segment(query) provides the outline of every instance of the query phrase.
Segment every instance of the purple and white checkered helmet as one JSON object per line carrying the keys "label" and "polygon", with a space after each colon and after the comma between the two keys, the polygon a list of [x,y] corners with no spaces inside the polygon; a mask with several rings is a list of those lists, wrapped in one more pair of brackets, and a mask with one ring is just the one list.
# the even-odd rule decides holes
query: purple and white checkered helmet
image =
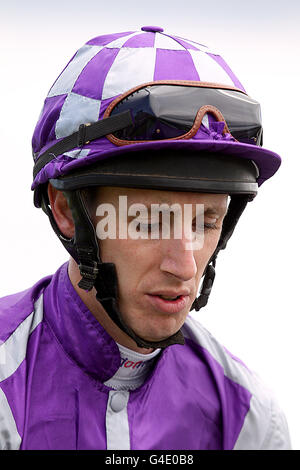
{"label": "purple and white checkered helmet", "polygon": [[[244,87],[220,55],[201,44],[165,33],[161,27],[141,27],[141,31],[117,33],[97,37],[89,41],[78,50],[54,83],[47,96],[32,138],[33,153],[36,166],[40,156],[57,142],[77,131],[80,125],[95,122],[103,119],[104,114],[111,102],[128,90],[144,83],[165,80],[173,80],[214,83],[236,88],[244,92]],[[32,186],[33,190],[50,179],[69,174],[74,171],[113,156],[136,151],[176,148],[185,151],[199,151],[218,152],[240,158],[251,160],[256,164],[259,174],[257,181],[259,186],[277,171],[281,161],[278,155],[259,146],[238,142],[234,139],[223,139],[215,133],[200,133],[188,139],[145,142],[122,146],[117,146],[105,136],[61,154],[55,154],[54,158],[35,172]]]}

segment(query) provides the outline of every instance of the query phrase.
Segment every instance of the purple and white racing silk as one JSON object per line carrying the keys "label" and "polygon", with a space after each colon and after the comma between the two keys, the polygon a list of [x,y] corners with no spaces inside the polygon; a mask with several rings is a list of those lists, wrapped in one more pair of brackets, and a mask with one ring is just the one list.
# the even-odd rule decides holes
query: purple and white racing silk
{"label": "purple and white racing silk", "polygon": [[[115,390],[113,377],[118,377],[117,372],[124,363],[118,346],[98,322],[79,297],[69,280],[66,263],[52,276],[46,277],[24,292],[2,298],[0,306],[0,449],[41,449],[45,450],[74,449],[190,450],[205,449],[290,449],[290,439],[285,417],[268,391],[257,377],[223,347],[195,320],[188,317],[182,329],[186,345],[173,345],[161,351],[153,358],[147,374],[136,388]],[[134,358],[128,358],[129,363],[136,364]]]}

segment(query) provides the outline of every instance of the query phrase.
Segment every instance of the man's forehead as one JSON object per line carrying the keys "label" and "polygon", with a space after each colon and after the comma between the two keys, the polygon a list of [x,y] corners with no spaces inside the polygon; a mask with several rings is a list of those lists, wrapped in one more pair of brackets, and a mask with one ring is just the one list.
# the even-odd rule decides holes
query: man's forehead
{"label": "man's forehead", "polygon": [[178,191],[160,190],[120,187],[103,187],[99,189],[99,196],[101,197],[102,203],[104,199],[112,201],[117,201],[120,196],[126,196],[130,204],[137,203],[143,203],[145,206],[153,204],[167,204],[170,206],[173,204],[184,204],[188,203],[193,204],[203,204],[211,211],[216,210],[216,211],[227,203],[228,195],[224,194],[206,193],[188,192]]}

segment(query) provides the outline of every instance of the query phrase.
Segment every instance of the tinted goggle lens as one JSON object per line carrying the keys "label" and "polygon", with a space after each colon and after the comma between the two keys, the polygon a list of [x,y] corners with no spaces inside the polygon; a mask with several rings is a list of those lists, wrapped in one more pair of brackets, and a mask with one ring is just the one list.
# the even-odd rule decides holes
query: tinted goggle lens
{"label": "tinted goggle lens", "polygon": [[114,133],[114,136],[121,140],[128,141],[150,141],[177,138],[187,133],[193,127],[196,116],[200,108],[208,105],[216,107],[223,115],[230,132],[234,138],[240,142],[258,145],[262,145],[262,133],[260,104],[242,92],[236,90],[193,86],[169,85],[158,84],[146,86],[130,94],[117,103],[110,113],[111,116],[130,109],[133,125]]}

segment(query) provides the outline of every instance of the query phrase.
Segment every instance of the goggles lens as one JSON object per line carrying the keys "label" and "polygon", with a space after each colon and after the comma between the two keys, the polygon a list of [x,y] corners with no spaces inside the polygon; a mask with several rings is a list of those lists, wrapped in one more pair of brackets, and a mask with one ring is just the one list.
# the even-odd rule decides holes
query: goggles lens
{"label": "goggles lens", "polygon": [[233,137],[240,142],[257,145],[262,145],[262,133],[260,104],[242,92],[236,90],[195,86],[157,84],[144,87],[125,97],[115,105],[109,115],[113,115],[130,110],[133,121],[133,125],[114,133],[115,138],[126,141],[148,141],[178,138],[189,132],[193,126],[197,113],[202,106],[210,105],[216,107],[222,114]]}

